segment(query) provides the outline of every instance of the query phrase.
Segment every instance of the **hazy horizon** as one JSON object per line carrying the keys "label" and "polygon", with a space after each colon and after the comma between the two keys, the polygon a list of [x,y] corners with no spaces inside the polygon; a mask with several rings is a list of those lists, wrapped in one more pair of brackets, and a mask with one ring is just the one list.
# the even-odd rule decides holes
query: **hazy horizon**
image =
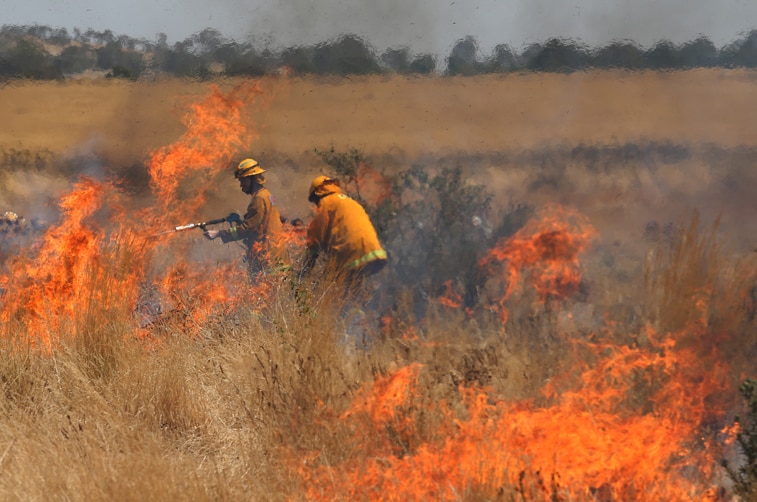
{"label": "hazy horizon", "polygon": [[105,31],[138,39],[155,40],[164,33],[171,45],[209,28],[216,30],[225,38],[240,41],[253,40],[259,45],[275,48],[314,44],[349,34],[357,35],[380,52],[388,48],[407,47],[414,53],[447,54],[457,41],[467,36],[475,37],[482,52],[490,52],[497,44],[506,44],[516,49],[553,38],[569,39],[592,47],[605,45],[618,40],[630,40],[643,47],[650,47],[662,40],[680,44],[704,36],[720,48],[742,37],[757,25],[757,4],[738,0],[727,0],[719,3],[648,0],[632,3],[628,0],[605,2],[582,0],[569,4],[540,0],[503,3],[496,0],[478,0],[470,2],[394,1],[377,3],[360,0],[325,2],[258,0],[253,1],[225,0],[218,2],[163,0],[138,0],[129,4],[114,4],[85,0],[75,0],[63,4],[46,0],[31,0],[23,3],[0,0],[4,12],[3,25],[39,25],[65,29],[72,35],[74,29]]}

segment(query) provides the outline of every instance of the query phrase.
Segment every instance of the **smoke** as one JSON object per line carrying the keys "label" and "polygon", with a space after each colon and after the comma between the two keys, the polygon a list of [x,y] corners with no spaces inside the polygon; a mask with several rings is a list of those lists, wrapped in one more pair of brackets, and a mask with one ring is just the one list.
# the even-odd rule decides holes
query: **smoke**
{"label": "smoke", "polygon": [[681,0],[646,0],[634,2],[628,0],[569,2],[542,0],[515,2],[501,2],[496,0],[431,2],[419,0],[411,1],[372,2],[365,0],[315,3],[306,1],[278,2],[267,0],[250,21],[255,28],[248,33],[256,36],[262,29],[268,38],[284,46],[313,43],[352,33],[362,37],[380,51],[390,47],[407,46],[415,53],[431,53],[444,58],[457,41],[467,36],[475,36],[483,53],[488,53],[499,43],[518,48],[556,38],[571,39],[596,48],[617,40],[631,40],[647,48],[662,40],[683,43],[705,35],[720,48],[755,27],[750,22],[757,16],[757,5],[734,0],[723,2],[688,2]]}
{"label": "smoke", "polygon": [[[580,41],[592,47],[604,46],[613,41],[629,40],[648,48],[663,39],[678,44],[693,40],[703,35],[709,38],[717,47],[722,47],[754,27],[752,21],[757,13],[757,6],[736,0],[729,0],[725,2],[689,2],[682,0],[644,0],[640,1],[614,0],[607,2],[554,2],[547,0],[537,0],[522,3],[503,20],[510,29],[499,31],[509,40],[500,40],[516,45],[542,42],[549,38],[564,38]],[[471,34],[476,35],[480,33],[487,42],[496,43],[491,37],[493,30],[485,29]],[[735,12],[742,12],[738,17]]]}
{"label": "smoke", "polygon": [[51,177],[44,173],[39,172],[11,171],[2,173],[2,190],[0,190],[0,212],[10,211],[15,212],[30,221],[50,222],[56,220],[58,216],[57,202],[61,194],[70,187],[70,182],[63,177]]}
{"label": "smoke", "polygon": [[283,46],[311,44],[333,39],[346,34],[357,35],[380,51],[390,47],[407,46],[418,52],[431,51],[444,44],[445,35],[439,19],[440,11],[427,3],[417,0],[406,1],[394,0],[383,2],[373,2],[366,0],[343,2],[313,2],[301,0],[286,2],[268,0],[260,10],[260,18],[251,20],[253,24],[264,26],[266,37]]}
{"label": "smoke", "polygon": [[566,2],[543,0],[504,2],[497,0],[448,0],[441,2],[426,0],[372,2],[368,0],[312,1],[257,0],[251,3],[239,0],[169,2],[140,0],[119,5],[88,0],[51,5],[45,0],[32,0],[7,6],[4,22],[10,24],[44,24],[69,28],[111,30],[116,34],[152,40],[165,33],[170,43],[184,40],[208,28],[215,29],[223,35],[240,41],[248,39],[281,47],[308,45],[334,39],[346,34],[356,34],[381,51],[390,47],[406,46],[416,53],[430,53],[444,58],[456,41],[468,36],[476,37],[485,53],[498,44],[521,47],[553,38],[570,39],[594,46],[601,46],[615,40],[630,40],[644,46],[651,46],[661,40],[683,43],[704,35],[720,47],[734,40],[754,27],[753,21],[757,15],[757,4],[741,0],[726,0],[719,2],[672,0],[626,0]]}

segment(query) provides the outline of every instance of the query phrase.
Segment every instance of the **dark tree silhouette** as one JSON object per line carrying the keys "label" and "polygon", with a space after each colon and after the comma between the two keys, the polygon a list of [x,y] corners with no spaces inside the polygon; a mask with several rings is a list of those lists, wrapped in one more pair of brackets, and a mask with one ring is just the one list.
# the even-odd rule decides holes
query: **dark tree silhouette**
{"label": "dark tree silhouette", "polygon": [[71,38],[67,32],[66,28],[60,28],[56,29],[52,29],[47,35],[47,37],[45,40],[49,43],[60,46],[65,46],[71,42]]}
{"label": "dark tree silhouette", "polygon": [[276,57],[269,51],[264,51],[260,53],[250,45],[246,45],[243,47],[238,46],[234,43],[228,43],[219,48],[214,52],[215,60],[223,64],[225,68],[224,72],[228,75],[235,75],[262,76],[276,67]]}
{"label": "dark tree silhouette", "polygon": [[313,57],[314,49],[310,47],[295,46],[295,47],[286,48],[283,52],[280,58],[280,65],[288,68],[294,73],[300,75],[315,73],[315,67],[313,61]]}
{"label": "dark tree silhouette", "polygon": [[644,52],[639,46],[632,42],[625,42],[617,41],[596,51],[592,60],[592,65],[598,68],[617,68],[631,70],[638,70],[645,66]]}
{"label": "dark tree silhouette", "polygon": [[107,45],[116,42],[116,39],[114,35],[111,30],[106,30],[102,32],[97,32],[90,30],[91,33],[90,36],[94,43],[101,45]]}
{"label": "dark tree silhouette", "polygon": [[322,74],[351,75],[362,75],[380,73],[380,67],[374,56],[373,52],[362,39],[354,35],[349,34],[341,37],[334,42],[325,43],[316,46],[313,56],[313,65],[315,73]]}
{"label": "dark tree silhouette", "polygon": [[38,41],[26,37],[18,39],[16,43],[6,51],[0,54],[0,74],[15,77],[47,80],[61,78],[63,73],[54,64],[53,59]]}
{"label": "dark tree silhouette", "polygon": [[705,37],[700,37],[693,41],[683,44],[679,51],[679,63],[682,68],[709,67],[717,66],[719,54],[717,49],[711,41]]}
{"label": "dark tree silhouette", "polygon": [[662,69],[667,70],[676,68],[680,66],[680,59],[678,50],[671,42],[662,40],[655,45],[655,46],[645,53],[646,67],[653,69]]}
{"label": "dark tree silhouette", "polygon": [[591,59],[589,54],[586,48],[578,45],[575,42],[554,38],[548,41],[528,62],[528,68],[536,71],[557,72],[567,72],[586,69],[590,65]]}
{"label": "dark tree silhouette", "polygon": [[483,65],[478,59],[478,44],[475,38],[471,36],[467,36],[459,40],[452,49],[447,59],[447,66],[446,73],[449,75],[457,75],[466,76],[475,75],[481,73]]}
{"label": "dark tree silhouette", "polygon": [[429,75],[436,71],[437,61],[436,57],[430,54],[420,54],[414,58],[410,65],[409,70],[410,74]]}
{"label": "dark tree silhouette", "polygon": [[94,50],[85,46],[72,45],[65,48],[56,59],[58,67],[65,74],[76,74],[88,70],[93,69],[97,63],[97,57]]}
{"label": "dark tree silhouette", "polygon": [[[207,28],[170,47],[166,34],[158,34],[154,42],[115,34],[110,30],[99,31],[74,28],[72,36],[63,28],[35,25],[28,26],[2,25],[0,29],[0,76],[15,78],[59,78],[94,68],[109,71],[109,75],[134,79],[154,73],[164,73],[184,77],[206,78],[216,75],[238,75],[261,76],[286,66],[296,75],[310,74],[348,76],[387,73],[429,75],[438,73],[437,56],[429,54],[412,55],[410,48],[404,46],[388,48],[377,58],[373,49],[366,41],[352,34],[314,45],[288,47],[277,51],[255,47],[252,42],[243,44],[224,38],[218,30]],[[568,72],[596,68],[617,68],[629,70],[675,70],[717,67],[757,67],[757,29],[720,50],[704,35],[678,46],[662,39],[646,51],[631,41],[615,41],[606,46],[590,49],[572,40],[554,38],[530,45],[519,53],[504,44],[495,45],[491,55],[481,60],[477,39],[469,35],[457,41],[446,58],[443,74],[461,76],[519,71]]]}
{"label": "dark tree silhouette", "polygon": [[509,46],[504,44],[500,44],[495,46],[491,57],[486,60],[485,66],[487,72],[496,73],[506,73],[518,70],[520,67],[520,63],[517,57]]}
{"label": "dark tree silhouette", "polygon": [[743,40],[739,40],[726,47],[721,51],[720,60],[723,65],[729,67],[743,67],[752,68],[757,67],[757,30],[752,30]]}
{"label": "dark tree silhouette", "polygon": [[96,49],[97,67],[101,69],[111,71],[111,76],[132,79],[137,79],[144,70],[145,67],[142,53],[123,50],[120,43],[114,38],[102,47]]}
{"label": "dark tree silhouette", "polygon": [[188,41],[187,50],[197,55],[212,54],[227,42],[222,36],[220,32],[214,29],[206,28],[206,29],[190,37],[186,42]]}
{"label": "dark tree silhouette", "polygon": [[156,51],[155,58],[158,70],[181,77],[201,78],[207,76],[209,72],[201,57],[189,51],[192,45],[191,41],[177,42],[172,49],[161,48]]}
{"label": "dark tree silhouette", "polygon": [[382,63],[389,71],[401,74],[407,74],[410,70],[410,52],[408,47],[401,47],[399,48],[389,48],[380,57]]}

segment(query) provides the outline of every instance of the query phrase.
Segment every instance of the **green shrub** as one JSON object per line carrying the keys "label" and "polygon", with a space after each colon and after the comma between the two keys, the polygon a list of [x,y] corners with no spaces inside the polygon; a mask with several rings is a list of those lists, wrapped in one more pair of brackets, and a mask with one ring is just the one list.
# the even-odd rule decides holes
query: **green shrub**
{"label": "green shrub", "polygon": [[360,192],[361,169],[366,168],[366,157],[358,150],[352,149],[347,152],[331,150],[316,152],[332,170],[330,174],[340,179],[345,190],[364,205],[376,228],[380,239],[390,255],[390,278],[385,281],[389,298],[400,297],[399,291],[411,291],[413,311],[422,316],[429,299],[445,295],[450,287],[461,297],[463,307],[473,308],[477,305],[479,292],[488,278],[478,264],[487,251],[498,239],[512,235],[523,226],[532,212],[532,208],[522,204],[512,204],[496,224],[488,222],[493,198],[484,185],[473,184],[468,181],[461,166],[434,168],[418,164],[384,177],[388,186],[387,195],[376,202],[368,203]]}
{"label": "green shrub", "polygon": [[736,423],[741,426],[741,430],[737,435],[737,442],[745,459],[744,464],[737,468],[732,467],[727,460],[723,460],[723,465],[734,484],[733,489],[736,495],[747,501],[757,500],[757,379],[748,379],[740,386],[739,391],[745,399],[748,409],[748,417],[742,422],[741,417],[736,417]]}
{"label": "green shrub", "polygon": [[0,75],[45,80],[60,78],[62,75],[61,71],[57,68],[52,57],[47,52],[40,42],[32,39],[19,39],[15,45],[0,53]]}

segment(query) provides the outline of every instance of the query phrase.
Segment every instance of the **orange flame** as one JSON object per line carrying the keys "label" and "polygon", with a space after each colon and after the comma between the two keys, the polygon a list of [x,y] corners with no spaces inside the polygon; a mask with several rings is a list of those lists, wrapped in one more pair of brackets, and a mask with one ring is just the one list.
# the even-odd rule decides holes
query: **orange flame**
{"label": "orange flame", "polygon": [[436,302],[449,308],[460,308],[463,304],[463,300],[462,296],[453,289],[452,282],[450,279],[443,284],[445,288],[445,293],[443,296],[435,298]]}
{"label": "orange flame", "polygon": [[0,282],[3,286],[0,317],[8,329],[27,333],[31,340],[50,347],[61,332],[74,334],[87,327],[87,322],[118,308],[121,318],[134,324],[134,333],[140,332],[136,313],[144,283],[151,283],[165,306],[183,309],[197,327],[218,309],[228,309],[240,291],[242,298],[254,297],[264,302],[269,286],[265,284],[251,286],[246,283],[246,275],[238,260],[220,265],[192,259],[188,239],[171,239],[175,234],[163,232],[162,237],[145,237],[195,219],[212,184],[208,183],[214,176],[227,170],[231,159],[256,136],[245,120],[245,107],[262,94],[261,85],[247,80],[224,95],[215,85],[203,100],[191,106],[183,121],[187,129],[178,142],[150,154],[148,166],[151,187],[156,200],[153,206],[137,211],[130,208],[133,204],[115,188],[117,182],[100,182],[83,176],[60,201],[61,215],[59,222],[48,230],[39,243],[27,256],[14,258]]}
{"label": "orange flame", "polygon": [[[612,330],[618,326],[608,322],[605,337],[596,342],[574,341],[572,354],[566,350],[566,367],[574,367],[548,382],[538,399],[509,402],[501,399],[492,388],[459,387],[459,404],[431,399],[418,384],[423,367],[417,364],[401,368],[360,389],[340,424],[352,435],[346,450],[356,452],[335,466],[322,461],[317,455],[305,455],[299,468],[307,498],[323,500],[426,500],[518,498],[524,500],[635,501],[658,500],[675,501],[714,500],[718,495],[717,458],[721,458],[719,448],[733,440],[733,430],[711,426],[723,420],[730,373],[715,345],[717,337],[701,316],[693,319],[686,330],[661,334],[648,327],[632,346],[613,342]],[[573,219],[583,231],[571,233],[562,212],[551,211],[545,225],[533,221],[489,257],[508,261],[511,293],[519,277],[519,266],[529,269],[539,291],[557,295],[575,280],[576,258],[594,232],[582,219]],[[691,300],[701,313],[709,309],[705,295]]]}
{"label": "orange flame", "polygon": [[24,272],[15,275],[14,280],[5,280],[13,285],[13,291],[6,294],[2,316],[6,323],[22,315],[32,320],[29,329],[36,335],[34,341],[50,346],[50,333],[59,331],[66,319],[73,319],[78,314],[77,303],[85,299],[87,294],[98,295],[98,291],[92,289],[88,283],[100,255],[102,241],[101,232],[88,221],[100,206],[105,188],[93,180],[84,177],[68,195],[64,196],[60,203],[62,212],[61,225],[48,230],[42,244],[33,257],[16,257],[11,266]]}
{"label": "orange flame", "polygon": [[356,396],[350,409],[342,415],[342,419],[348,418],[356,414],[365,413],[369,414],[373,420],[372,425],[380,428],[397,417],[396,409],[405,403],[413,393],[412,384],[416,380],[422,365],[415,363],[400,369],[385,377],[377,379],[369,389],[362,389]]}
{"label": "orange flame", "polygon": [[538,217],[531,220],[513,236],[498,243],[481,261],[481,266],[489,266],[495,263],[504,263],[504,278],[506,287],[497,307],[503,324],[507,321],[508,313],[506,302],[521,284],[521,276],[524,271],[529,273],[532,285],[543,302],[550,298],[563,298],[576,290],[580,282],[579,254],[585,250],[596,235],[596,231],[586,218],[569,209],[558,206],[547,206]]}
{"label": "orange flame", "polygon": [[[534,401],[504,402],[488,389],[460,388],[463,411],[447,402],[429,403],[418,390],[417,380],[422,368],[416,364],[402,368],[361,390],[342,419],[360,453],[337,466],[321,465],[312,457],[300,469],[308,499],[397,500],[444,500],[465,498],[471,493],[485,499],[495,498],[507,486],[529,500],[705,500],[715,492],[715,453],[712,442],[700,440],[703,424],[723,414],[713,408],[713,398],[725,389],[726,370],[715,352],[704,357],[693,349],[688,340],[707,335],[697,329],[689,333],[671,333],[661,337],[647,332],[650,343],[647,348],[621,346],[605,341],[594,345],[582,344],[587,356],[598,359],[592,367],[583,367],[573,387],[559,391],[557,382],[546,387],[543,406]],[[423,433],[423,425],[428,416],[442,416],[432,431]],[[640,402],[640,386],[647,388]]]}
{"label": "orange flame", "polygon": [[156,232],[167,227],[167,216],[182,215],[182,221],[195,218],[197,209],[205,202],[207,191],[214,187],[209,182],[215,174],[226,172],[232,159],[240,150],[244,150],[257,135],[248,128],[243,112],[245,105],[262,94],[261,85],[255,82],[246,82],[224,95],[217,86],[211,86],[211,91],[202,102],[192,104],[189,113],[182,119],[188,130],[175,143],[152,153],[149,158],[148,167],[152,187],[157,199],[157,207],[150,208],[149,212],[157,221]]}
{"label": "orange flame", "polygon": [[[252,100],[261,98],[263,91],[259,82],[247,81],[224,95],[215,85],[203,101],[192,105],[184,120],[187,130],[177,142],[150,155],[148,168],[152,187],[158,203],[143,215],[144,220],[150,222],[155,231],[175,226],[178,214],[184,222],[194,220],[207,195],[207,191],[215,187],[209,181],[218,174],[230,174],[228,166],[235,155],[255,137],[256,133],[249,129],[244,109]],[[192,263],[179,259],[174,263],[169,263],[156,279],[163,297],[171,299],[175,307],[190,312],[195,327],[210,317],[212,311],[232,307],[237,300],[253,297],[265,299],[268,288],[265,283],[258,284],[254,293],[247,292],[251,288],[246,282],[246,275],[238,259],[233,263],[209,267],[210,263]],[[172,245],[171,254],[186,257],[189,241],[183,240]],[[165,246],[171,242],[166,238]]]}
{"label": "orange flame", "polygon": [[372,205],[380,205],[392,192],[392,181],[367,164],[361,163],[357,170],[355,180],[358,191],[363,199],[368,203]]}

